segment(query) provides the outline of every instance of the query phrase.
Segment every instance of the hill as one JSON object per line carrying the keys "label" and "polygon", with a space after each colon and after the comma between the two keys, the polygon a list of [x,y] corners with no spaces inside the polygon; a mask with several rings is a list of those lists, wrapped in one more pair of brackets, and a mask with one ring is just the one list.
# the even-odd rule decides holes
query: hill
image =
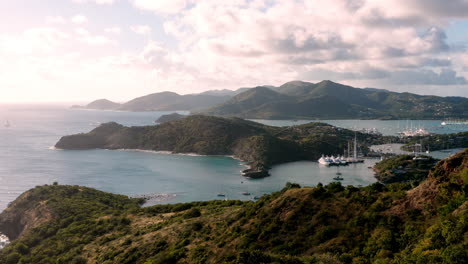
{"label": "hill", "polygon": [[431,169],[437,160],[429,156],[419,156],[416,158],[412,155],[396,155],[398,156],[391,157],[377,163],[374,167],[374,171],[376,171],[376,177],[379,181],[383,183],[406,182],[419,182],[426,178],[430,169]]}
{"label": "hill", "polygon": [[365,187],[342,186],[338,183],[301,188],[295,184],[287,184],[282,191],[264,196],[257,202],[223,201],[197,202],[169,205],[160,205],[142,208],[137,205],[142,201],[78,186],[39,186],[21,195],[0,215],[0,231],[8,234],[13,241],[0,252],[0,263],[101,263],[138,263],[226,263],[247,264],[270,263],[294,264],[323,263],[464,263],[468,257],[467,245],[468,217],[467,196],[468,170],[468,149],[438,163],[419,186],[412,188],[410,184],[396,183],[385,185],[378,183]]}
{"label": "hill", "polygon": [[191,110],[204,108],[216,105],[225,102],[231,96],[223,96],[209,95],[197,94],[181,95],[171,92],[161,92],[139,97],[123,104],[119,108],[119,110],[126,111],[162,111]]}
{"label": "hill", "polygon": [[255,92],[251,90],[258,90],[258,87],[239,94],[223,104],[205,110],[200,113],[227,116],[236,116],[245,118],[260,119],[357,119],[431,119],[451,117],[468,118],[468,99],[460,97],[447,97],[425,96],[408,93],[399,93],[378,89],[360,89],[328,81],[323,81],[315,84],[301,81],[292,81],[284,84],[277,88],[269,88],[277,92]]}
{"label": "hill", "polygon": [[[263,172],[259,176],[266,176],[270,166],[275,164],[300,160],[317,160],[322,154],[335,155],[343,152],[348,140],[354,139],[355,132],[322,123],[313,123],[297,126],[284,128],[267,126],[258,123],[237,118],[225,118],[210,116],[192,115],[185,118],[154,126],[134,127],[125,127],[116,123],[103,124],[88,133],[62,137],[55,146],[60,149],[92,149],[96,148],[113,149],[139,149],[163,151],[170,151],[176,153],[195,153],[205,155],[232,155],[249,163],[255,171]],[[367,134],[357,133],[358,139],[363,145],[382,141],[381,137]]]}
{"label": "hill", "polygon": [[157,120],[154,121],[157,123],[163,123],[178,120],[187,117],[187,115],[183,115],[176,113],[170,113],[172,114],[168,114],[160,116]]}
{"label": "hill", "polygon": [[121,104],[113,102],[109,100],[105,99],[98,99],[100,100],[96,100],[90,103],[85,106],[75,105],[72,106],[72,108],[79,109],[86,109],[105,110],[117,110],[121,105]]}
{"label": "hill", "polygon": [[123,104],[115,103],[106,99],[100,99],[92,102],[85,106],[74,105],[72,108],[85,109],[110,110],[129,111],[190,111],[209,107],[217,105],[227,101],[232,96],[227,94],[219,93],[195,94],[181,95],[171,92],[163,92],[159,93],[155,93],[133,99]]}

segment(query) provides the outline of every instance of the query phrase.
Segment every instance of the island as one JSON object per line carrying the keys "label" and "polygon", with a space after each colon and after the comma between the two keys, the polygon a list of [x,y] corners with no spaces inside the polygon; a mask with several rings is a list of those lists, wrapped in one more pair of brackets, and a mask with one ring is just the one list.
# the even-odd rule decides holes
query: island
{"label": "island", "polygon": [[277,263],[292,264],[325,263],[464,263],[468,257],[466,249],[467,220],[468,149],[436,164],[431,170],[425,180],[416,186],[403,182],[384,185],[377,183],[364,187],[343,186],[339,183],[322,184],[312,187],[301,187],[297,184],[289,183],[281,191],[262,196],[258,201],[227,201],[221,200],[140,207],[142,200],[104,192],[81,186],[54,185],[38,186],[22,194],[0,214],[0,231],[10,237],[11,243],[0,251],[0,263],[71,263],[75,264],[140,263],[164,264],[173,263],[216,263],[239,264]]}
{"label": "island", "polygon": [[194,153],[202,155],[229,155],[244,161],[251,167],[244,172],[245,177],[263,177],[268,176],[268,170],[273,165],[287,162],[303,160],[317,160],[322,155],[335,155],[342,154],[348,143],[356,137],[358,142],[364,146],[377,143],[383,143],[383,136],[362,133],[336,127],[323,123],[314,122],[303,125],[288,127],[273,127],[238,118],[227,118],[212,116],[192,115],[182,119],[163,123],[159,125],[135,127],[126,127],[114,122],[102,124],[90,132],[62,137],[54,146],[59,149],[75,150],[94,149],[137,149],[157,151],[169,151],[175,153]]}

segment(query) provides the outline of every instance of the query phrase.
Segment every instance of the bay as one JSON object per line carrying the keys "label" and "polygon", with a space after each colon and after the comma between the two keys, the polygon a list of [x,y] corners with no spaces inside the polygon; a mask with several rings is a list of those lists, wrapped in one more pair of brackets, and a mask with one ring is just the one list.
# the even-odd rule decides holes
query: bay
{"label": "bay", "polygon": [[[240,176],[240,171],[246,167],[243,163],[230,157],[218,156],[198,156],[136,151],[87,150],[80,151],[56,150],[52,148],[61,136],[88,131],[102,123],[113,121],[129,126],[151,125],[160,116],[170,112],[123,112],[84,110],[73,110],[64,105],[0,105],[0,119],[2,123],[8,119],[10,127],[0,127],[0,210],[2,210],[20,194],[37,185],[50,184],[56,181],[60,184],[82,185],[109,192],[133,196],[145,196],[154,197],[147,204],[187,202],[203,200],[226,199],[252,200],[254,197],[280,190],[288,182],[295,182],[305,186],[313,186],[320,182],[324,184],[331,182],[337,168],[320,167],[317,162],[305,161],[282,164],[272,168],[270,177],[253,180]],[[343,185],[367,185],[376,181],[371,170],[367,168],[377,161],[369,159],[366,163],[340,168],[344,178]],[[350,123],[362,124],[362,121],[348,120],[343,123],[335,120],[335,125],[347,127]],[[273,125],[284,125],[294,121],[283,120]],[[381,125],[388,121],[378,121],[375,125]],[[222,193],[226,197],[218,197],[217,193]],[[246,191],[249,195],[243,195]]]}

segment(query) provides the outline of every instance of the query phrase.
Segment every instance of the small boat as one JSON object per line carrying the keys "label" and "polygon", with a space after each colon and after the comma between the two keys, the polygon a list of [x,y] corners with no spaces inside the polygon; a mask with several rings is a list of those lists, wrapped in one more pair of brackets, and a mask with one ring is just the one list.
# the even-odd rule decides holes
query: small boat
{"label": "small boat", "polygon": [[250,195],[252,195],[248,192],[243,192],[242,195],[247,195],[245,196]]}
{"label": "small boat", "polygon": [[261,198],[258,196],[254,196],[253,200],[254,199],[255,200],[259,200]]}
{"label": "small boat", "polygon": [[222,193],[218,193],[217,196],[220,197],[225,197],[226,195]]}
{"label": "small boat", "polygon": [[344,179],[338,175],[337,176],[333,178],[333,180],[337,181],[341,181]]}

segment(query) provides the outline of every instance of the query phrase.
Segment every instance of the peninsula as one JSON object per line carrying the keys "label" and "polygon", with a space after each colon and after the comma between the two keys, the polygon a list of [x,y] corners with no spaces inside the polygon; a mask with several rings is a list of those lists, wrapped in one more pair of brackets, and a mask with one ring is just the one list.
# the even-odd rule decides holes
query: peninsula
{"label": "peninsula", "polygon": [[382,143],[382,137],[377,135],[370,135],[336,127],[323,123],[311,123],[299,126],[285,127],[276,127],[268,126],[238,118],[227,118],[199,115],[192,115],[182,119],[163,123],[159,125],[136,127],[126,127],[114,122],[103,124],[88,133],[66,136],[62,137],[54,147],[61,149],[78,150],[99,148],[104,149],[138,149],[158,151],[169,151],[175,153],[194,153],[204,155],[231,155],[248,163],[252,167],[246,176],[251,177],[262,177],[267,176],[270,165],[301,160],[317,160],[322,154],[329,155],[341,154],[346,147],[348,141],[357,136],[359,142],[364,145],[369,145],[373,143]]}

